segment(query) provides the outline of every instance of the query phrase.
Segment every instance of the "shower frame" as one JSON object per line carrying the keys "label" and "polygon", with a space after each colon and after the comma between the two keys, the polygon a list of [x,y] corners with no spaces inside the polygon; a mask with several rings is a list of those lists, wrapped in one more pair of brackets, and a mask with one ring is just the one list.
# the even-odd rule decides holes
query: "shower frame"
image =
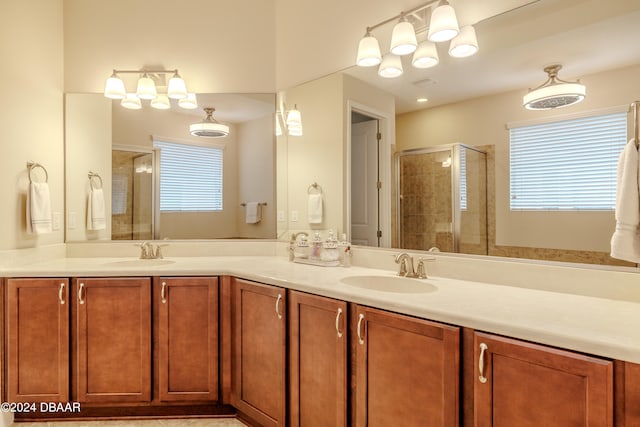
{"label": "shower frame", "polygon": [[398,244],[400,248],[404,248],[402,230],[402,205],[401,182],[401,174],[400,163],[402,157],[413,155],[427,154],[450,151],[451,161],[450,172],[451,174],[451,194],[452,206],[451,231],[453,238],[453,247],[454,253],[460,253],[460,246],[462,215],[460,203],[460,153],[461,147],[473,151],[484,154],[485,158],[485,172],[486,170],[486,152],[475,147],[460,143],[453,143],[414,149],[403,150],[395,154],[396,201],[396,221],[395,228]]}

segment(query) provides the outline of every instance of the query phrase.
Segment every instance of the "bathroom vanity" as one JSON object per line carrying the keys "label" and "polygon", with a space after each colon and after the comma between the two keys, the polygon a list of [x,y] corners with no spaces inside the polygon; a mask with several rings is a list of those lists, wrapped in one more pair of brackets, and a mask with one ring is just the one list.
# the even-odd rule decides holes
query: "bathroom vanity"
{"label": "bathroom vanity", "polygon": [[[474,262],[440,254],[431,265],[432,276],[423,280],[396,277],[391,251],[372,250],[373,256],[359,259],[352,268],[310,266],[287,261],[284,244],[274,243],[271,253],[260,256],[186,256],[153,261],[109,256],[76,257],[71,249],[66,257],[3,268],[6,318],[4,402],[80,402],[81,413],[15,413],[16,419],[199,415],[237,415],[254,426],[317,425],[391,425],[401,420],[403,425],[546,425],[631,426],[640,424],[640,342],[632,327],[640,321],[637,294],[596,295],[587,280],[577,293],[524,286],[514,278],[514,286],[439,276],[452,264],[460,270]],[[583,273],[615,279],[615,287],[635,279],[636,273],[593,271]],[[525,264],[502,268],[520,268],[522,274],[535,278],[535,268]],[[542,270],[563,277],[562,266]],[[371,262],[387,269],[364,267]]]}

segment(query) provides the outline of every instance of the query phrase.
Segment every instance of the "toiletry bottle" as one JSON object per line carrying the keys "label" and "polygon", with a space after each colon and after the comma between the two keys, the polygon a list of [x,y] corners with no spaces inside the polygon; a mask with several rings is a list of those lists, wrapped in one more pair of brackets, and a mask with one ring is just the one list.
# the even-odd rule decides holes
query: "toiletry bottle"
{"label": "toiletry bottle", "polygon": [[311,244],[310,258],[313,259],[320,259],[320,253],[322,249],[322,240],[319,232],[316,232],[312,241]]}
{"label": "toiletry bottle", "polygon": [[351,263],[351,244],[347,241],[345,232],[341,234],[341,240],[338,244],[339,258],[340,265],[344,267],[350,267]]}
{"label": "toiletry bottle", "polygon": [[320,255],[321,261],[332,262],[338,261],[339,255],[338,242],[332,230],[330,230],[328,237],[323,244],[323,247]]}
{"label": "toiletry bottle", "polygon": [[298,241],[297,241],[295,246],[294,249],[294,257],[296,258],[307,259],[309,256],[309,247],[308,242],[306,236],[302,235]]}

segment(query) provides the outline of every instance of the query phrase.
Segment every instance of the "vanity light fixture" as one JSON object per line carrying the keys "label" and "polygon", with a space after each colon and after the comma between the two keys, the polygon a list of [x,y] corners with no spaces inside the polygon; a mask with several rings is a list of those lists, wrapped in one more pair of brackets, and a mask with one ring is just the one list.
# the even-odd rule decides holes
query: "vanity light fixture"
{"label": "vanity light fixture", "polygon": [[226,137],[229,133],[229,126],[217,122],[213,117],[214,108],[206,107],[202,109],[206,112],[206,116],[203,121],[196,123],[190,125],[190,131],[191,135],[201,137],[213,138]]}
{"label": "vanity light fixture", "polygon": [[547,81],[538,87],[528,92],[523,98],[523,106],[530,110],[546,110],[568,106],[582,101],[586,95],[586,87],[578,81],[574,82],[569,82],[559,79],[557,75],[562,66],[558,64],[554,64],[543,68],[548,75]]}
{"label": "vanity light fixture", "polygon": [[277,137],[283,135],[285,130],[286,130],[287,135],[294,136],[303,136],[303,129],[301,116],[301,112],[297,108],[297,103],[292,110],[276,111],[275,118],[275,133]]}
{"label": "vanity light fixture", "polygon": [[187,93],[187,97],[182,99],[178,99],[178,104],[181,108],[188,109],[194,109],[198,108],[196,93]]}
{"label": "vanity light fixture", "polygon": [[[170,108],[171,104],[169,99],[175,99],[182,102],[178,102],[178,105],[183,108],[197,108],[197,103],[194,98],[190,99],[187,91],[186,84],[179,74],[177,69],[172,70],[156,69],[126,70],[115,70],[114,68],[112,75],[106,80],[104,93],[105,97],[113,99],[121,99],[123,107],[128,108],[141,108],[141,103],[137,103],[130,97],[134,96],[139,100],[148,100],[153,108],[164,109]],[[137,74],[140,76],[137,81],[135,94],[128,94],[125,88],[125,84],[119,74]],[[172,76],[166,85],[164,83],[167,74]],[[158,87],[167,89],[163,92],[159,92]]]}
{"label": "vanity light fixture", "polygon": [[140,109],[142,108],[141,101],[134,93],[127,93],[124,98],[121,102],[121,106],[128,109]]}
{"label": "vanity light fixture", "polygon": [[[368,27],[358,46],[356,65],[364,67],[369,67],[381,64],[377,72],[381,77],[392,78],[402,75],[403,71],[400,57],[413,53],[412,64],[415,68],[428,68],[437,65],[439,61],[437,50],[435,43],[451,41],[448,51],[451,57],[462,58],[475,54],[479,48],[475,30],[472,25],[466,25],[460,29],[454,9],[447,0],[431,0],[426,3]],[[395,20],[399,20],[393,28],[389,54],[381,55],[378,40],[372,35],[372,31]],[[417,34],[425,33],[424,40],[418,44]]]}

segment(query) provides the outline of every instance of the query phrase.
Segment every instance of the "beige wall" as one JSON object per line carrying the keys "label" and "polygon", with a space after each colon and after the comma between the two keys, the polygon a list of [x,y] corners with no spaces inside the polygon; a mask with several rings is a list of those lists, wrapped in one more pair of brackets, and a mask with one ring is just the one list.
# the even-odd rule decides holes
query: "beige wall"
{"label": "beige wall", "polygon": [[142,0],[64,0],[65,92],[102,92],[105,80],[113,69],[139,69],[144,66],[158,66],[179,69],[190,91],[201,93],[226,93],[275,92],[275,9],[273,0],[251,0],[235,1],[213,0],[193,0],[177,2]]}
{"label": "beige wall", "polygon": [[238,237],[249,238],[276,238],[276,232],[275,157],[274,121],[272,114],[262,118],[242,123],[238,127],[238,199],[239,203],[245,203],[249,201],[264,202],[268,204],[262,207],[262,220],[256,224],[246,224],[245,208],[240,208],[237,218]]}
{"label": "beige wall", "polygon": [[[545,117],[552,117],[628,104],[636,99],[633,94],[640,94],[640,67],[636,66],[582,77],[581,81],[587,86],[587,99],[581,103],[564,109],[541,112],[529,111],[520,106],[525,89],[404,114],[397,117],[397,149],[403,150],[421,147],[459,142],[475,146],[494,144],[496,161],[495,176],[496,244],[503,245],[600,251],[608,251],[610,238],[615,224],[612,212],[510,212],[509,207],[509,133],[505,126],[509,122],[530,120]],[[630,121],[630,132],[634,129]]]}
{"label": "beige wall", "polygon": [[24,248],[64,242],[63,226],[49,234],[36,236],[26,234],[25,207],[28,182],[26,163],[30,160],[43,164],[48,171],[52,210],[62,216],[64,209],[63,107],[63,54],[62,31],[62,0],[0,1],[0,56],[2,63],[0,90],[4,102],[0,108],[0,183],[0,199],[2,203],[0,214],[0,249]]}

